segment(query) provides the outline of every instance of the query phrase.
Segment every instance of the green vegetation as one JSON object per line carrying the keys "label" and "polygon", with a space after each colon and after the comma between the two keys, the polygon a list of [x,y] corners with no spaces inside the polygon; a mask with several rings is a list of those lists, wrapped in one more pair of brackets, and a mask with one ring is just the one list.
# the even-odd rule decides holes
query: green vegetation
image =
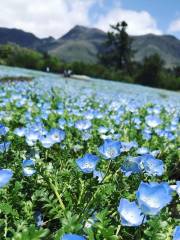
{"label": "green vegetation", "polygon": [[132,60],[134,53],[131,46],[132,42],[132,40],[129,36],[126,31],[127,26],[128,26],[126,22],[124,21],[120,23],[118,23],[115,25],[110,25],[113,30],[112,32],[108,32],[108,36],[106,44],[107,45],[106,50],[101,56],[100,54],[100,60],[104,65],[109,67],[113,66],[116,70],[121,69],[119,70],[124,70],[130,72],[132,64]]}
{"label": "green vegetation", "polygon": [[124,22],[116,25],[117,26],[112,26],[114,32],[108,33],[108,39],[109,37],[108,45],[111,50],[109,53],[105,52],[99,56],[99,62],[97,63],[74,62],[68,63],[62,61],[57,57],[48,54],[44,52],[39,52],[13,44],[0,45],[0,64],[38,70],[46,71],[47,67],[49,68],[50,72],[63,73],[65,69],[71,69],[74,74],[78,74],[87,75],[91,77],[125,82],[136,83],[149,86],[174,90],[180,90],[180,66],[173,69],[167,69],[164,62],[157,53],[148,57],[145,57],[142,63],[133,61],[134,50],[132,50],[131,45],[133,45],[133,41],[126,32],[127,24]]}
{"label": "green vegetation", "polygon": [[60,62],[56,57],[50,56],[49,55],[45,53],[41,53],[27,48],[23,48],[17,45],[13,44],[7,44],[5,45],[1,45],[0,48],[0,63],[11,66],[21,67],[30,69],[41,70],[46,70],[47,65],[53,72],[58,72],[60,68]]}

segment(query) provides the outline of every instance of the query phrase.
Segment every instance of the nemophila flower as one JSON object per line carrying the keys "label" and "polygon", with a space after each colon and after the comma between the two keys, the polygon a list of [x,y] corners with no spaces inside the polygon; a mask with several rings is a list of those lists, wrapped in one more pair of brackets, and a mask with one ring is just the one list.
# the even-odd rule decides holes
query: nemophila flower
{"label": "nemophila flower", "polygon": [[121,142],[122,147],[121,148],[121,152],[127,152],[131,150],[133,148],[134,148],[138,147],[137,143],[133,141],[131,142]]}
{"label": "nemophila flower", "polygon": [[35,145],[35,144],[39,137],[39,132],[37,131],[31,130],[29,128],[26,132],[25,137],[26,137],[26,141],[29,146],[31,146]]}
{"label": "nemophila flower", "polygon": [[108,132],[108,128],[104,127],[105,126],[101,126],[98,128],[98,132],[101,134],[104,134]]}
{"label": "nemophila flower", "polygon": [[53,128],[53,130],[52,128],[48,134],[48,137],[50,137],[54,143],[59,143],[65,139],[65,132],[61,130]]}
{"label": "nemophila flower", "polygon": [[40,211],[36,211],[34,215],[35,221],[37,227],[41,227],[43,224],[43,217],[41,212]]}
{"label": "nemophila flower", "polygon": [[75,234],[71,234],[70,232],[69,234],[65,234],[62,236],[63,237],[59,239],[61,240],[85,240],[87,239],[82,236]]}
{"label": "nemophila flower", "polygon": [[161,106],[155,105],[157,106],[154,106],[152,110],[154,114],[160,114],[162,109]]}
{"label": "nemophila flower", "polygon": [[119,141],[115,141],[110,139],[106,139],[104,142],[104,144],[99,147],[99,151],[101,155],[102,154],[105,158],[106,159],[113,159],[120,155],[121,153],[121,143]]}
{"label": "nemophila flower", "polygon": [[96,216],[97,212],[94,212],[92,216],[89,218],[87,220],[85,224],[85,228],[91,228],[95,223],[96,221],[97,223],[97,219]]}
{"label": "nemophila flower", "polygon": [[73,148],[74,152],[78,152],[78,151],[82,150],[83,146],[82,148],[82,145],[78,144],[76,145],[74,145]]}
{"label": "nemophila flower", "polygon": [[171,141],[172,140],[176,139],[175,138],[175,135],[169,131],[168,130],[164,130],[162,134],[162,136],[166,138]]}
{"label": "nemophila flower", "polygon": [[94,118],[99,119],[103,118],[103,113],[100,112],[96,110],[95,112],[94,110]]}
{"label": "nemophila flower", "polygon": [[87,120],[79,120],[75,123],[75,127],[79,130],[89,130],[87,129],[91,128],[92,124],[91,125],[91,121]]}
{"label": "nemophila flower", "polygon": [[49,148],[53,146],[54,142],[54,140],[53,142],[51,136],[47,135],[48,136],[41,136],[40,135],[39,140],[44,148]]}
{"label": "nemophila flower", "polygon": [[85,141],[89,140],[92,136],[89,132],[83,132],[82,135],[82,139]]}
{"label": "nemophila flower", "polygon": [[49,120],[48,119],[50,112],[49,110],[45,110],[45,111],[41,113],[41,118],[45,120]]}
{"label": "nemophila flower", "polygon": [[148,115],[150,116],[146,116],[145,121],[146,119],[146,123],[149,127],[154,128],[158,126],[162,123],[162,121],[158,116],[154,115]]}
{"label": "nemophila flower", "polygon": [[149,132],[149,130],[144,129],[142,132],[142,136],[144,140],[148,140],[147,141],[151,139],[152,135],[151,136],[151,132]]}
{"label": "nemophila flower", "polygon": [[0,135],[2,136],[6,135],[9,130],[8,127],[7,127],[2,124],[0,124]]}
{"label": "nemophila flower", "polygon": [[16,128],[14,131],[14,132],[17,136],[21,137],[25,136],[26,129],[23,127],[19,128]]}
{"label": "nemophila flower", "polygon": [[173,240],[180,240],[180,226],[176,226],[173,233]]}
{"label": "nemophila flower", "polygon": [[155,157],[159,155],[160,151],[161,150],[153,150],[155,151],[151,151],[150,154]]}
{"label": "nemophila flower", "polygon": [[147,154],[149,151],[150,150],[146,147],[140,147],[142,148],[138,148],[136,152],[136,153],[140,155]]}
{"label": "nemophila flower", "polygon": [[141,159],[140,157],[133,157],[129,156],[131,157],[127,157],[124,162],[120,169],[122,173],[124,173],[125,176],[128,177],[133,173],[140,173],[141,171],[140,165]]}
{"label": "nemophila flower", "polygon": [[77,164],[81,171],[85,173],[90,173],[94,171],[99,160],[99,158],[95,155],[89,154],[85,154],[85,156],[77,160],[76,161]]}
{"label": "nemophila flower", "polygon": [[62,129],[64,129],[64,128],[67,123],[68,122],[64,119],[59,119],[58,122],[59,127]]}
{"label": "nemophila flower", "polygon": [[22,166],[23,170],[23,175],[26,176],[31,176],[37,171],[34,169],[35,165],[35,161],[30,159],[28,160],[23,160]]}
{"label": "nemophila flower", "polygon": [[85,119],[92,120],[94,117],[94,111],[95,110],[91,109],[90,110],[84,113],[84,115]]}
{"label": "nemophila flower", "polygon": [[111,139],[112,137],[112,135],[110,133],[109,135],[101,134],[100,137],[103,141],[104,140]]}
{"label": "nemophila flower", "polygon": [[145,154],[140,157],[141,161],[141,166],[148,175],[153,176],[162,176],[164,172],[164,165],[163,161],[155,158],[151,155],[149,154]]}
{"label": "nemophila flower", "polygon": [[95,222],[94,219],[90,218],[86,221],[85,226],[85,228],[91,228]]}
{"label": "nemophila flower", "polygon": [[161,183],[157,183],[153,182],[149,183],[141,182],[141,183],[136,194],[138,202],[139,205],[142,211],[145,215],[157,215],[161,210],[164,207],[170,203],[172,199],[170,186],[165,182]]}
{"label": "nemophila flower", "polygon": [[115,131],[113,128],[111,128],[109,129],[111,134],[113,135]]}
{"label": "nemophila flower", "polygon": [[11,144],[11,142],[4,142],[0,144],[0,153],[3,153],[8,151]]}
{"label": "nemophila flower", "polygon": [[119,140],[121,136],[119,133],[114,134],[112,136],[113,140]]}
{"label": "nemophila flower", "polygon": [[121,223],[123,226],[127,226],[134,227],[139,226],[143,223],[144,217],[140,209],[135,202],[136,201],[131,202],[126,199],[122,198],[120,201],[119,208],[118,206],[118,211],[120,215],[121,219]]}
{"label": "nemophila flower", "polygon": [[93,177],[98,179],[98,182],[102,182],[103,179],[105,175],[104,173],[100,171],[94,170],[93,173]]}
{"label": "nemophila flower", "polygon": [[141,123],[141,121],[139,117],[134,117],[133,119],[132,117],[132,122],[133,122],[138,125],[142,124]]}
{"label": "nemophila flower", "polygon": [[180,198],[180,181],[177,181],[176,184],[176,190]]}
{"label": "nemophila flower", "polygon": [[4,185],[5,185],[9,182],[13,175],[13,174],[12,170],[8,169],[0,169],[0,188],[4,187]]}

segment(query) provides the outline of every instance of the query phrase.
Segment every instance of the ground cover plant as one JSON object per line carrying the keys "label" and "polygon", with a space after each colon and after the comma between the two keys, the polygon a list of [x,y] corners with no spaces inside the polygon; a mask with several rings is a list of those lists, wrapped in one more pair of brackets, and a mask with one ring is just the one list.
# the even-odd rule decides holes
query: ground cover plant
{"label": "ground cover plant", "polygon": [[62,79],[54,87],[52,75],[44,77],[38,74],[40,85],[35,82],[12,82],[4,83],[0,88],[0,190],[0,239],[27,240],[49,239],[64,240],[102,240],[130,239],[145,240],[180,240],[179,203],[180,190],[179,171],[179,102],[170,98],[167,92],[162,92],[158,99],[153,90],[142,88],[141,93],[125,94],[125,90],[117,93],[112,83],[110,91],[101,81],[99,91],[94,82],[85,84],[77,81],[71,85]]}

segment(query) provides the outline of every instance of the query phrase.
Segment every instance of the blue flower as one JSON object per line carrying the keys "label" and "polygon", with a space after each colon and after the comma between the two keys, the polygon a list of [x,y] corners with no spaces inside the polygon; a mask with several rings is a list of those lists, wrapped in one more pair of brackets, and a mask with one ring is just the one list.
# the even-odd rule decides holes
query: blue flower
{"label": "blue flower", "polygon": [[104,177],[104,173],[100,171],[94,170],[93,173],[93,177],[98,179],[98,182],[102,182],[102,181]]}
{"label": "blue flower", "polygon": [[51,136],[47,135],[48,136],[41,136],[40,135],[39,140],[44,148],[49,148],[53,146],[54,142],[52,140]]}
{"label": "blue flower", "polygon": [[58,123],[60,128],[63,129],[64,129],[64,128],[67,123],[68,122],[64,119],[59,119]]}
{"label": "blue flower", "polygon": [[0,135],[2,136],[6,135],[6,133],[10,130],[2,124],[0,124]]}
{"label": "blue flower", "polygon": [[131,157],[127,157],[120,169],[123,174],[124,172],[125,176],[129,177],[132,173],[140,173],[141,171],[140,165],[141,159],[140,157],[133,157],[129,156]]}
{"label": "blue flower", "polygon": [[37,171],[33,168],[35,167],[35,163],[34,160],[30,160],[32,159],[28,160],[23,160],[22,166],[23,168],[23,175],[26,176],[31,176]]}
{"label": "blue flower", "polygon": [[59,143],[65,139],[65,132],[61,130],[54,128],[52,128],[48,134],[48,138],[49,137],[52,139],[53,143]]}
{"label": "blue flower", "polygon": [[14,131],[14,132],[17,136],[22,137],[25,135],[25,130],[27,130],[23,127],[19,128],[16,128]]}
{"label": "blue flower", "polygon": [[1,169],[0,172],[0,188],[4,187],[4,185],[5,185],[9,182],[13,175],[13,174],[12,170],[6,169]]}
{"label": "blue flower", "polygon": [[161,124],[162,121],[161,120],[158,116],[152,115],[148,115],[145,119],[148,126],[152,128],[154,128]]}
{"label": "blue flower", "polygon": [[94,171],[99,160],[99,158],[95,155],[89,154],[85,154],[85,156],[84,157],[77,160],[76,161],[76,162],[78,166],[81,170],[82,172],[86,173],[90,173]]}
{"label": "blue flower", "polygon": [[176,184],[176,190],[180,198],[180,181],[177,181]]}
{"label": "blue flower", "polygon": [[138,148],[136,152],[138,152],[136,153],[140,155],[147,154],[149,151],[147,147],[146,147],[140,147],[142,148]]}
{"label": "blue flower", "polygon": [[86,130],[90,128],[91,128],[92,124],[91,125],[91,121],[87,120],[79,120],[75,123],[75,127],[80,130]]}
{"label": "blue flower", "polygon": [[171,193],[172,191],[169,186],[166,182],[161,183],[157,183],[153,182],[149,183],[141,182],[141,183],[136,194],[138,202],[139,205],[142,211],[145,215],[155,215],[159,213],[163,207],[164,207],[171,202],[172,198]]}
{"label": "blue flower", "polygon": [[107,159],[113,159],[120,155],[121,153],[121,143],[119,141],[115,141],[108,139],[104,141],[104,144],[99,147],[99,152]]}
{"label": "blue flower", "polygon": [[135,148],[138,147],[137,143],[134,141],[130,141],[132,142],[121,142],[122,148],[121,147],[121,152],[127,152],[131,150],[131,148]]}
{"label": "blue flower", "polygon": [[5,143],[1,143],[0,146],[0,152],[3,153],[8,151],[11,144],[11,142],[3,142]]}
{"label": "blue flower", "polygon": [[43,224],[43,217],[41,212],[40,211],[36,211],[34,215],[35,219],[35,222],[37,227],[41,227]]}
{"label": "blue flower", "polygon": [[124,226],[131,226],[133,227],[141,225],[143,222],[144,216],[141,211],[135,202],[136,201],[130,202],[126,199],[122,198],[120,201],[119,208],[118,206],[118,211],[120,215],[121,219],[121,224]]}
{"label": "blue flower", "polygon": [[87,240],[85,238],[81,236],[76,234],[70,234],[72,233],[68,234],[64,234],[60,240]]}
{"label": "blue flower", "polygon": [[27,144],[30,146],[36,145],[35,144],[39,137],[39,133],[36,129],[36,131],[32,129],[28,129],[25,135]]}
{"label": "blue flower", "polygon": [[108,128],[104,127],[105,126],[101,126],[98,128],[98,132],[101,134],[104,134],[108,132]]}
{"label": "blue flower", "polygon": [[176,226],[174,231],[173,234],[173,240],[180,240],[180,226]]}
{"label": "blue flower", "polygon": [[92,136],[91,133],[87,132],[83,132],[82,135],[82,139],[85,141],[89,140]]}
{"label": "blue flower", "polygon": [[159,176],[163,176],[162,175],[164,172],[164,165],[163,161],[155,158],[151,155],[149,154],[145,154],[140,157],[141,159],[141,165],[142,167],[148,175],[157,176],[155,175]]}

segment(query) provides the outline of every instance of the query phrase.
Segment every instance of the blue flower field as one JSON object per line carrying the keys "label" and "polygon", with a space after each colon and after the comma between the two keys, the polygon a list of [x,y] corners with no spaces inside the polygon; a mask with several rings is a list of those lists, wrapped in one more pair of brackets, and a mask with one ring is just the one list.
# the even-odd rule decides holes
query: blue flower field
{"label": "blue flower field", "polygon": [[0,84],[0,230],[0,239],[15,240],[147,240],[180,240],[180,171],[180,93],[128,84],[95,79],[66,79],[61,76],[22,69],[0,66],[0,77],[32,77],[32,81],[7,81]]}

